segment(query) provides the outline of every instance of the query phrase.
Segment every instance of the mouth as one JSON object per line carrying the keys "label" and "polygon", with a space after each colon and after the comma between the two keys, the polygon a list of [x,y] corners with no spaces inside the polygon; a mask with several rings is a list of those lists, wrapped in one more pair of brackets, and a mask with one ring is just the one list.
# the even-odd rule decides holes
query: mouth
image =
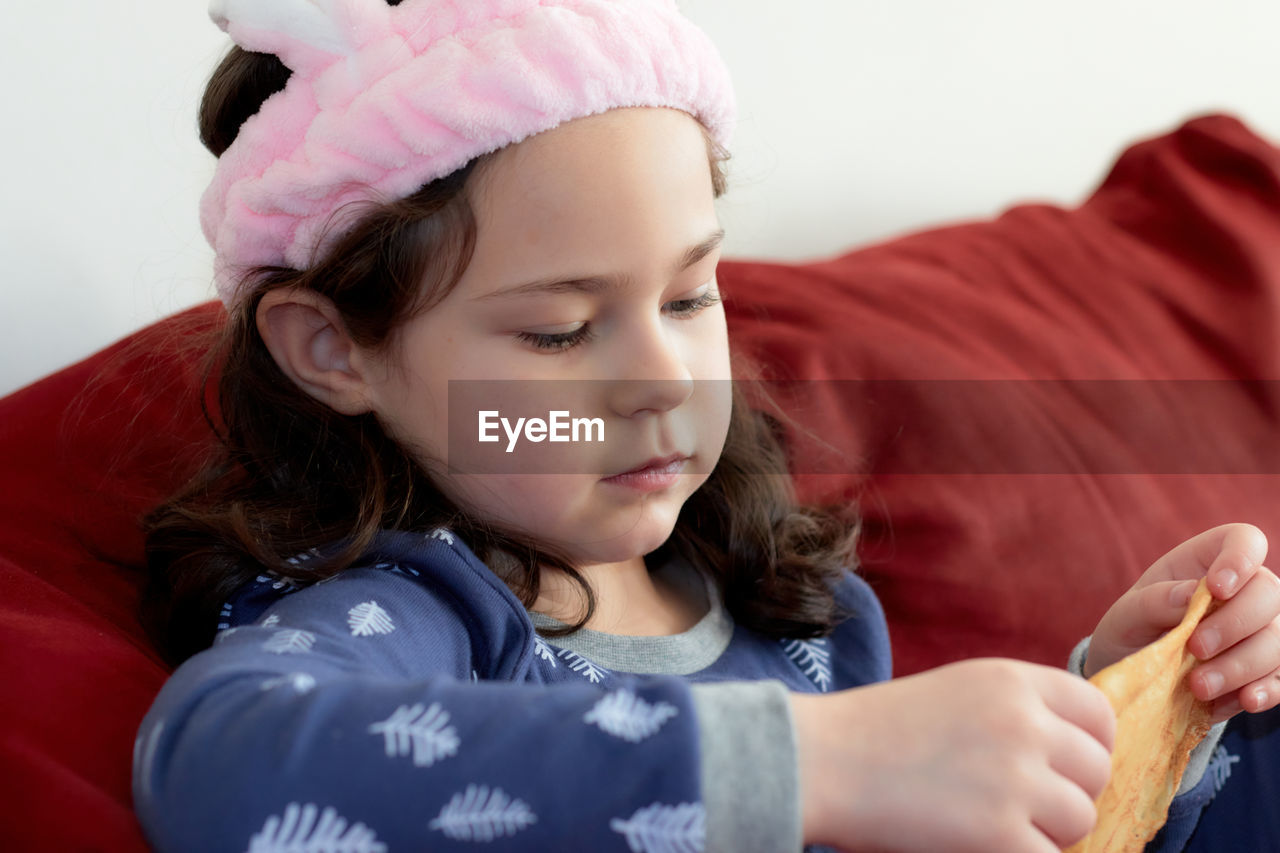
{"label": "mouth", "polygon": [[636,474],[646,471],[664,469],[670,466],[687,461],[689,457],[684,454],[674,453],[663,457],[655,457],[635,467],[611,476],[607,479],[615,477]]}
{"label": "mouth", "polygon": [[646,492],[659,490],[673,484],[691,457],[677,453],[666,456],[653,458],[629,470],[604,478],[602,482]]}

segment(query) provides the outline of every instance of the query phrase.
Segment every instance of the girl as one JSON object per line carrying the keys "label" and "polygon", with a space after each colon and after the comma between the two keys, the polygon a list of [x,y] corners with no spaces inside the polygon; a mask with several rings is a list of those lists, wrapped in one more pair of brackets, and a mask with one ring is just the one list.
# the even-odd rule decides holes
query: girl
{"label": "girl", "polygon": [[[220,453],[191,485],[149,517],[150,621],[179,667],[142,725],[135,757],[135,804],[157,849],[343,850],[464,849],[480,841],[523,850],[786,851],[812,843],[873,850],[1054,850],[1086,834],[1108,771],[1114,721],[1104,697],[1076,675],[1013,661],[971,661],[891,683],[885,621],[871,591],[848,570],[852,533],[826,516],[791,505],[773,432],[731,392],[729,349],[715,278],[721,234],[714,208],[733,110],[727,75],[712,47],[666,0],[404,0],[224,0],[212,12],[237,43],[208,85],[201,135],[220,163],[201,209],[229,319],[218,355]],[[1274,707],[1280,582],[1262,566],[1266,545],[1259,531],[1240,525],[1211,530],[1169,552],[1114,606],[1094,635],[1085,666],[1090,672],[1145,644],[1178,621],[1198,577],[1226,604],[1197,632],[1195,689],[1225,717]],[[558,412],[602,439],[555,441]]]}

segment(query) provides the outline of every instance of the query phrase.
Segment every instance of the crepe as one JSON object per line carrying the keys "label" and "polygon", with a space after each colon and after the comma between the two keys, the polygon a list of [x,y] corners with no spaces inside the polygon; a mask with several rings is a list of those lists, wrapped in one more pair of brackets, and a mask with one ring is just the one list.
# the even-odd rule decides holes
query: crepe
{"label": "crepe", "polygon": [[1089,836],[1067,849],[1067,853],[1139,853],[1165,822],[1168,810],[1193,748],[1201,741],[1211,726],[1211,706],[1193,697],[1188,685],[1188,675],[1198,660],[1185,649],[1187,639],[1214,602],[1202,579],[1192,598],[1182,622],[1161,639],[1094,675],[1089,681],[1104,691],[1117,715],[1117,729],[1110,781],[1097,801],[1098,822]]}

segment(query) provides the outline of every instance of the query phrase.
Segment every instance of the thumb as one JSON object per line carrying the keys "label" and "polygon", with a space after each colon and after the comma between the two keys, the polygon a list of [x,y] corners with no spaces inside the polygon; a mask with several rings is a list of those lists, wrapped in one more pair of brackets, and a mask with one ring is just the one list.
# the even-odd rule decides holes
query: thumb
{"label": "thumb", "polygon": [[1199,582],[1193,579],[1155,582],[1142,587],[1133,589],[1120,598],[1103,619],[1092,637],[1085,672],[1089,676],[1154,642],[1169,630],[1180,623]]}

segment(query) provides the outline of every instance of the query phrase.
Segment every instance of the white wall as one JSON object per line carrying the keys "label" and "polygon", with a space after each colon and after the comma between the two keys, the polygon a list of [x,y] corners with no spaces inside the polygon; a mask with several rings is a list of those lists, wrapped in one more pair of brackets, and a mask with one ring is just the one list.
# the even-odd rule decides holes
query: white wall
{"label": "white wall", "polygon": [[[736,77],[742,114],[723,212],[731,255],[806,258],[956,219],[988,216],[1020,200],[1079,201],[1126,143],[1207,110],[1231,110],[1271,138],[1280,139],[1280,5],[1271,0],[1077,0],[1073,4],[1009,0],[680,0],[685,11],[713,35]],[[6,321],[0,352],[0,395],[79,358],[154,319],[209,297],[209,251],[198,230],[195,204],[212,164],[195,139],[194,116],[199,90],[227,42],[206,17],[202,0],[132,0],[128,3],[47,0],[11,5],[0,33],[0,75],[4,80],[4,199],[0,212],[0,317]]]}

